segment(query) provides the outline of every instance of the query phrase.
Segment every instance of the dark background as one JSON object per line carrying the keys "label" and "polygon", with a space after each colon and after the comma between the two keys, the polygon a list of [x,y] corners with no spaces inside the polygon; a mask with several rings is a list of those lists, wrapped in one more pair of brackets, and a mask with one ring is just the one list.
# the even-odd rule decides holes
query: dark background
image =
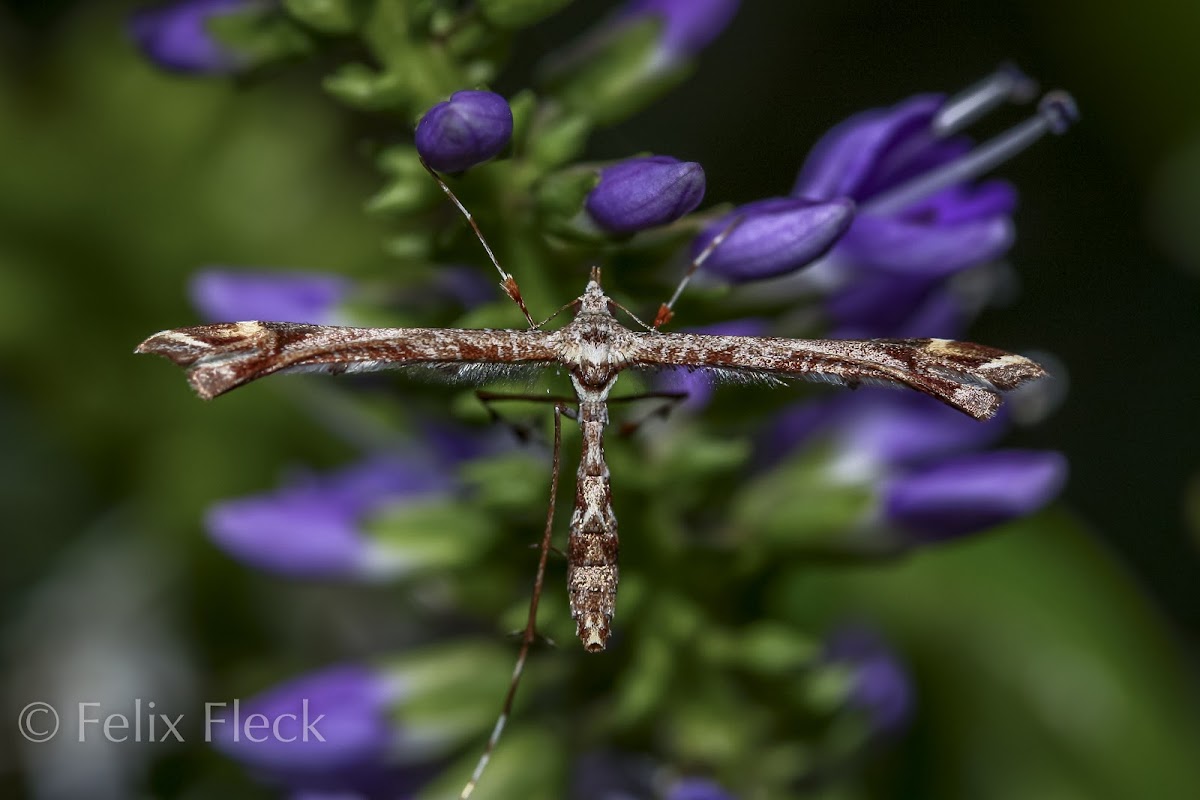
{"label": "dark background", "polygon": [[[364,122],[323,96],[303,70],[242,90],[163,78],[141,63],[123,39],[120,4],[6,1],[0,4],[0,468],[0,514],[6,534],[0,576],[6,617],[6,661],[19,672],[20,642],[47,585],[119,540],[170,553],[167,570],[138,588],[150,597],[176,597],[200,649],[198,665],[217,663],[249,634],[237,610],[253,577],[231,571],[199,535],[196,521],[207,501],[272,482],[282,459],[335,462],[338,446],[306,436],[306,416],[264,395],[216,404],[202,420],[184,413],[193,401],[156,367],[124,355],[147,332],[191,319],[183,289],[187,274],[200,264],[229,263],[328,269],[366,276],[388,269],[378,246],[386,231],[358,213],[376,178],[356,144]],[[1063,500],[1167,619],[1185,668],[1194,674],[1200,631],[1200,565],[1196,551],[1200,501],[1197,353],[1200,349],[1200,98],[1199,5],[1186,2],[771,2],[748,0],[732,26],[705,54],[694,79],[637,117],[594,138],[597,158],[654,150],[704,164],[710,200],[739,202],[786,192],[812,142],[846,115],[923,91],[954,91],[1010,60],[1051,88],[1068,88],[1079,101],[1083,121],[1064,138],[1045,141],[1002,171],[1021,188],[1017,243],[1010,256],[1022,283],[1019,301],[983,316],[972,336],[1010,349],[1050,351],[1066,366],[1070,393],[1056,416],[1017,437],[1018,443],[1065,450],[1073,472]],[[603,10],[599,3],[577,3],[568,13],[523,35],[508,81],[517,86],[536,55],[568,38]],[[980,124],[980,133],[997,132],[1026,112],[1012,107]],[[88,616],[62,615],[62,634],[90,625]],[[221,581],[220,597],[205,589]]]}

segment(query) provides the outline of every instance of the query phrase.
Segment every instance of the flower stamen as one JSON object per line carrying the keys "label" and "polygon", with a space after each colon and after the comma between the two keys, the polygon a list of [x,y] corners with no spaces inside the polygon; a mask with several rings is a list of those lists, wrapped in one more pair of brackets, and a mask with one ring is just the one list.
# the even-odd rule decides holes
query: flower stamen
{"label": "flower stamen", "polygon": [[963,156],[922,174],[909,181],[879,194],[859,206],[860,214],[880,215],[893,214],[950,186],[974,179],[1009,160],[1049,133],[1061,136],[1079,117],[1077,106],[1071,94],[1061,90],[1049,92],[1042,97],[1035,115],[984,143]]}
{"label": "flower stamen", "polygon": [[993,73],[949,98],[933,119],[931,129],[938,138],[945,138],[961,132],[995,108],[1005,103],[1028,103],[1036,97],[1039,85],[1013,64],[1004,64]]}

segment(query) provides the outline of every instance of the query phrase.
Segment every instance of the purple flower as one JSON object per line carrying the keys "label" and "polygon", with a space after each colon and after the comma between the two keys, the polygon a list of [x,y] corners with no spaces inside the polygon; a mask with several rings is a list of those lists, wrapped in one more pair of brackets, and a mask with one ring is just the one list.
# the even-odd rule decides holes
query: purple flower
{"label": "purple flower", "polygon": [[482,276],[477,268],[456,265],[442,266],[435,272],[430,283],[430,290],[439,295],[447,297],[466,309],[471,309],[495,300],[497,291],[495,282],[490,277],[486,278]]}
{"label": "purple flower", "polygon": [[511,109],[503,97],[488,91],[469,90],[454,93],[449,100],[438,104],[429,109],[418,123],[415,135],[416,146],[420,155],[433,169],[448,173],[458,173],[494,158],[507,147],[513,133],[513,119]]}
{"label": "purple flower", "polygon": [[837,249],[839,254],[857,266],[927,277],[942,277],[971,265],[1000,257],[1013,242],[1011,217],[1017,194],[1009,184],[994,180],[977,186],[959,183],[884,214],[871,211],[871,200],[929,171],[965,156],[972,144],[962,136],[942,138],[933,133],[933,122],[946,101],[942,95],[919,95],[888,109],[876,109],[858,114],[832,129],[813,149],[792,190],[792,196],[819,199],[851,197],[860,205],[860,213]]}
{"label": "purple flower", "polygon": [[671,786],[665,796],[665,800],[734,800],[733,796],[726,792],[716,783],[706,779],[690,777],[678,780]]}
{"label": "purple flower", "polygon": [[573,800],[686,800],[733,800],[732,796],[710,780],[692,777],[680,778],[671,782],[662,792],[661,766],[646,756],[604,752],[594,752],[582,756],[576,763],[568,796]]}
{"label": "purple flower", "polygon": [[348,577],[367,579],[387,577],[409,568],[405,553],[385,547],[364,534],[362,527],[365,518],[383,507],[412,498],[447,492],[453,486],[450,478],[421,458],[379,457],[325,476],[306,475],[271,493],[221,502],[209,509],[205,525],[216,544],[232,556],[259,569],[295,576]]}
{"label": "purple flower", "polygon": [[703,198],[705,191],[705,176],[701,166],[694,162],[682,162],[669,156],[651,156],[628,159],[603,168],[598,183],[587,196],[585,206],[590,217],[603,229],[612,234],[628,234],[672,222],[695,209]]}
{"label": "purple flower", "polygon": [[843,666],[851,671],[851,683],[847,698],[848,706],[867,715],[874,733],[885,734],[897,732],[906,725],[912,713],[914,702],[912,685],[906,670],[885,642],[872,630],[859,626],[847,626],[834,633],[826,642],[825,659],[829,662]]}
{"label": "purple flower", "polygon": [[854,216],[854,203],[844,198],[827,201],[790,198],[772,198],[745,204],[709,226],[692,243],[692,254],[697,256],[736,219],[740,221],[704,262],[703,269],[735,282],[764,279],[795,271],[811,263],[826,253],[838,240],[850,225]]}
{"label": "purple flower", "polygon": [[[655,384],[656,390],[671,392],[687,392],[687,397],[681,401],[680,406],[689,410],[697,411],[708,405],[713,396],[716,377],[709,371],[689,369],[684,366],[663,370],[656,378]],[[742,319],[729,321],[707,326],[688,329],[689,332],[715,335],[736,336],[762,336],[766,334],[766,322],[756,319]]]}
{"label": "purple flower", "polygon": [[853,198],[860,212],[837,248],[838,256],[858,267],[924,278],[941,278],[975,264],[998,259],[1013,242],[1012,212],[1016,204],[1016,191],[1005,181],[973,182],[983,173],[1010,158],[1047,133],[1063,133],[1077,116],[1073,101],[1061,92],[1045,95],[1035,116],[979,147],[957,132],[965,123],[1009,96],[1021,96],[1029,91],[1027,79],[1010,69],[998,72],[969,91],[949,99],[941,95],[919,95],[890,108],[865,111],[836,126],[818,142],[800,172],[791,195],[813,199]]}
{"label": "purple flower", "polygon": [[299,677],[246,700],[214,709],[210,726],[215,748],[244,765],[262,781],[304,792],[353,791],[369,797],[397,797],[413,790],[430,777],[429,764],[406,759],[404,731],[394,723],[392,710],[406,691],[398,679],[362,665],[342,665]]}
{"label": "purple flower", "polygon": [[646,756],[601,751],[588,753],[578,758],[573,766],[568,796],[573,800],[640,800],[654,798],[656,764]]}
{"label": "purple flower", "polygon": [[248,65],[247,57],[225,46],[210,34],[209,22],[216,17],[262,6],[260,0],[182,0],[174,3],[138,10],[131,15],[128,25],[129,33],[135,44],[146,57],[165,70],[187,74],[208,75],[233,73]]}
{"label": "purple flower", "polygon": [[1035,512],[1052,500],[1064,486],[1067,473],[1066,459],[1057,452],[1005,450],[955,456],[899,474],[886,481],[882,489],[882,503],[885,520],[918,543],[940,541],[974,533]]}
{"label": "purple flower", "polygon": [[783,412],[770,424],[761,439],[760,455],[765,461],[773,461],[819,437],[833,446],[833,469],[844,479],[873,480],[885,474],[940,458],[985,447],[998,439],[1008,427],[1007,415],[1002,413],[985,422],[975,420],[931,398],[918,394],[879,388],[865,388],[849,396],[833,396],[797,405]]}
{"label": "purple flower", "polygon": [[665,64],[673,63],[693,56],[706,47],[722,33],[738,10],[739,0],[632,0],[618,12],[617,19],[622,22],[653,16],[661,19],[663,25],[659,40],[659,60]]}
{"label": "purple flower", "polygon": [[960,338],[971,316],[971,310],[941,281],[904,277],[893,274],[864,272],[829,294],[824,304],[831,326],[830,337],[835,338],[917,338],[921,337]]}
{"label": "purple flower", "polygon": [[190,283],[189,292],[193,304],[205,319],[215,322],[228,321],[270,320],[317,324],[332,324],[337,322],[335,310],[347,294],[350,283],[341,277],[314,273],[260,272],[238,272],[220,269],[207,269],[195,274]]}

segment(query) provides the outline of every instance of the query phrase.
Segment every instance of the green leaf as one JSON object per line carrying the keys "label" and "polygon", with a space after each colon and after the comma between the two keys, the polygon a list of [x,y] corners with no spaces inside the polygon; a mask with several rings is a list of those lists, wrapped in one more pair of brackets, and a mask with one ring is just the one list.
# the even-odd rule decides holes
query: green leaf
{"label": "green leaf", "polygon": [[572,0],[477,0],[477,5],[480,11],[489,22],[498,27],[509,29],[517,29],[529,26],[557,12],[569,4]]}
{"label": "green leaf", "polygon": [[527,453],[517,452],[471,461],[462,468],[462,477],[472,488],[479,503],[486,508],[517,514],[527,514],[531,508],[546,508],[550,482],[549,465],[546,460]]}
{"label": "green leaf", "polygon": [[[566,739],[552,730],[510,720],[504,736],[490,760],[483,778],[472,795],[472,800],[509,800],[516,797],[525,800],[559,800],[566,795],[565,788],[569,766]],[[431,784],[416,795],[419,800],[450,800],[457,797],[477,764],[480,753],[469,749],[462,757]]]}
{"label": "green leaf", "polygon": [[[864,542],[856,534],[872,498],[870,487],[834,482],[829,478],[827,453],[817,450],[808,450],[787,460],[774,469],[750,482],[739,493],[732,508],[731,519],[749,537],[761,545],[824,555],[852,555],[864,551]],[[867,544],[868,554],[874,549]]]}
{"label": "green leaf", "polygon": [[259,66],[289,58],[307,54],[313,50],[314,42],[306,31],[291,20],[272,9],[260,6],[249,5],[243,10],[238,10],[210,17],[206,24],[211,33],[224,45],[248,59],[252,65]]}
{"label": "green leaf", "polygon": [[1194,757],[1200,730],[1192,676],[1181,669],[1177,642],[1123,568],[1065,513],[1045,513],[985,535],[921,553],[885,568],[827,571],[792,569],[780,574],[772,586],[774,614],[808,627],[831,627],[848,617],[881,625],[894,649],[918,677],[918,735],[910,741],[905,760],[938,764],[935,783],[912,787],[914,796],[991,798],[1063,796],[1105,800],[1142,797],[1183,798],[1200,796],[1200,763]]}
{"label": "green leaf", "polygon": [[595,166],[582,165],[565,169],[547,176],[536,186],[535,196],[540,220],[545,231],[575,242],[604,242],[610,237],[594,225],[586,215],[584,205],[587,196],[599,181],[599,173]]}
{"label": "green leaf", "polygon": [[712,654],[717,662],[735,665],[761,675],[797,675],[812,662],[819,650],[819,645],[795,626],[769,621],[754,622],[730,637],[714,637],[711,642],[718,645],[714,650],[707,638],[703,644],[706,652]]}
{"label": "green leaf", "polygon": [[690,65],[681,64],[664,67],[656,63],[661,23],[656,19],[650,19],[605,31],[603,38],[577,43],[570,51],[558,54],[558,63],[551,62],[546,79],[548,93],[576,112],[587,115],[597,124],[608,125],[628,118],[683,81],[691,72]]}
{"label": "green leaf", "polygon": [[459,566],[477,560],[496,537],[496,527],[484,516],[459,501],[451,500],[417,501],[407,500],[377,513],[366,523],[367,535],[379,544],[411,564],[413,569],[436,570]]}
{"label": "green leaf", "polygon": [[353,32],[365,15],[365,0],[284,0],[284,9],[304,25],[326,34],[341,35]]}
{"label": "green leaf", "polygon": [[474,641],[457,641],[451,644],[434,645],[406,651],[405,655],[385,661],[383,667],[400,685],[401,697],[392,712],[403,729],[424,745],[444,749],[477,737],[490,728],[507,685],[514,656],[507,648],[498,643]]}
{"label": "green leaf", "polygon": [[359,63],[349,63],[339,68],[323,80],[323,88],[337,99],[349,106],[364,110],[382,110],[404,105],[412,95],[405,81],[394,72],[379,72]]}

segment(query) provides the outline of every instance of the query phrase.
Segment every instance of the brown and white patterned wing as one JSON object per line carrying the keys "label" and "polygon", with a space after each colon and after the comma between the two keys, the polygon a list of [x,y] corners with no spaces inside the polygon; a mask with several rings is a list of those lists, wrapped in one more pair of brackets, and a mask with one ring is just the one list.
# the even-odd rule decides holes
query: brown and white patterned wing
{"label": "brown and white patterned wing", "polygon": [[471,377],[470,369],[477,365],[555,362],[557,351],[547,333],[536,331],[340,327],[276,322],[236,322],[167,330],[154,335],[139,345],[135,352],[161,354],[186,369],[188,381],[199,396],[207,400],[261,377],[278,372],[353,372],[382,370],[421,364],[456,368],[462,377]]}
{"label": "brown and white patterned wing", "polygon": [[861,340],[802,340],[778,338],[646,333],[637,335],[638,345],[630,360],[630,366],[688,366],[742,374],[793,377],[854,387],[865,384],[881,384],[914,388],[980,420],[993,416],[1003,400],[1001,393],[1046,375],[1044,368],[1027,358],[982,345],[943,339]]}

